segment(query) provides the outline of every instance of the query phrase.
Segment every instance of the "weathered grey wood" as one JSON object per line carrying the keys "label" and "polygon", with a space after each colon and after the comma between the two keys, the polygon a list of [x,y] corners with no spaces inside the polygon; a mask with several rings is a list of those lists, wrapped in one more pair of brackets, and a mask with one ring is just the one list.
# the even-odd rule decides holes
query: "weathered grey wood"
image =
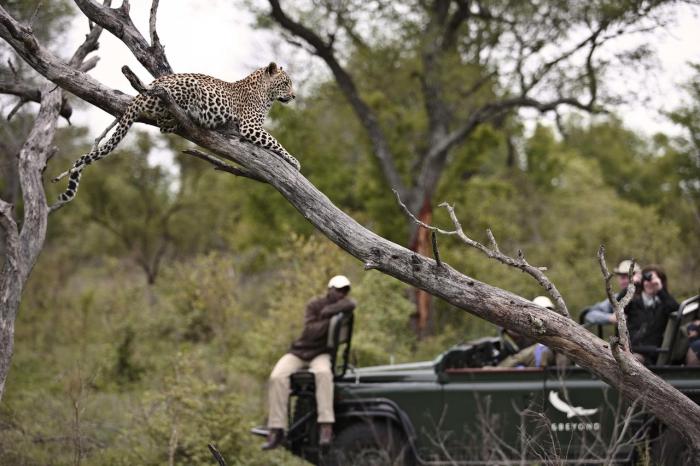
{"label": "weathered grey wood", "polygon": [[155,13],[157,9],[158,3],[154,2],[152,7],[149,24],[151,31],[152,44],[149,45],[143,36],[134,25],[129,15],[129,2],[124,0],[119,8],[110,8],[106,5],[101,5],[91,0],[75,0],[76,4],[85,15],[97,24],[103,27],[120,39],[126,44],[141,64],[155,77],[173,73],[165,55],[164,50],[155,31]]}
{"label": "weathered grey wood", "polygon": [[91,102],[101,102],[98,106],[115,115],[123,113],[132,97],[101,84],[85,72],[74,69],[58,57],[39,44],[32,32],[31,28],[23,25],[14,20],[1,5],[0,8],[0,36],[31,66],[42,75],[60,86],[65,90]]}
{"label": "weathered grey wood", "polygon": [[52,82],[46,82],[41,89],[41,106],[33,127],[19,154],[19,173],[24,205],[24,218],[20,232],[12,214],[12,205],[0,200],[0,222],[7,235],[6,257],[0,273],[0,400],[3,394],[6,378],[10,367],[14,342],[14,324],[19,307],[20,299],[24,286],[44,244],[47,226],[48,208],[42,181],[42,173],[53,150],[52,143],[58,118],[62,107],[63,91]]}
{"label": "weathered grey wood", "polygon": [[[19,81],[0,81],[0,94],[9,94],[17,96],[23,101],[27,102],[32,101],[40,104],[41,97],[41,93],[39,89]],[[61,116],[67,120],[70,120],[73,109],[64,97],[61,110]]]}
{"label": "weathered grey wood", "polygon": [[[443,262],[439,267],[434,260],[416,254],[371,232],[339,209],[320,191],[278,156],[229,135],[202,129],[190,124],[180,109],[173,109],[180,120],[180,135],[215,153],[220,157],[240,164],[251,174],[271,185],[316,228],[343,249],[364,263],[366,268],[378,270],[439,297],[464,310],[498,325],[504,326],[535,339],[568,356],[580,365],[589,369],[630,399],[639,400],[662,421],[678,430],[696,450],[700,452],[700,407],[622,351],[628,370],[622,371],[612,354],[609,345],[570,319],[535,305],[530,301],[462,274]],[[83,73],[65,69],[32,38],[17,39],[11,31],[18,28],[0,6],[0,35],[40,73],[87,101],[115,115],[119,115],[125,104],[123,94],[112,92],[96,93],[102,86]],[[34,44],[32,51],[25,48]]]}
{"label": "weathered grey wood", "polygon": [[[31,130],[19,153],[16,173],[22,193],[24,214],[20,230],[13,214],[13,205],[0,198],[0,226],[4,231],[4,261],[0,266],[0,401],[4,392],[4,387],[10,368],[14,345],[14,326],[23,289],[42,249],[45,241],[49,212],[42,177],[48,161],[54,153],[53,141],[59,115],[64,115],[66,105],[63,89],[50,81],[46,81],[39,91],[40,108]],[[54,56],[52,65],[62,73],[78,73],[87,77],[84,72],[95,66],[97,56],[86,60],[87,55],[97,49],[102,27],[92,27],[82,44],[77,49],[69,61],[70,68]],[[18,24],[0,6],[0,35],[10,43],[22,44],[21,51],[29,56],[31,50],[40,55],[47,52],[39,47],[30,28]]]}

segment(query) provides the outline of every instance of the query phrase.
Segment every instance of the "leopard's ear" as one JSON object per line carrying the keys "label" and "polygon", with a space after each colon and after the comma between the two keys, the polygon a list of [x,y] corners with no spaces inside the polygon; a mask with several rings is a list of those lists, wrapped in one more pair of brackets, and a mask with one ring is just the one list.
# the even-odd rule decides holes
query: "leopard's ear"
{"label": "leopard's ear", "polygon": [[278,68],[275,62],[270,62],[266,69],[267,74],[271,76],[277,73],[278,72]]}

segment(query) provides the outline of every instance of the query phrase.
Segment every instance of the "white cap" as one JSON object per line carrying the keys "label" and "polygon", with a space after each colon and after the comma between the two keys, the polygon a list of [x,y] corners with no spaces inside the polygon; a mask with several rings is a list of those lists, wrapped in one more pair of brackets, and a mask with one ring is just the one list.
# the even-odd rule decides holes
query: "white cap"
{"label": "white cap", "polygon": [[349,280],[346,276],[341,275],[337,275],[332,277],[328,283],[328,288],[334,288],[339,289],[352,286]]}
{"label": "white cap", "polygon": [[[613,272],[616,274],[622,274],[627,275],[630,268],[632,264],[632,260],[624,260],[619,263],[617,267]],[[640,268],[638,264],[636,263],[635,262],[633,273],[635,273],[640,272]]]}
{"label": "white cap", "polygon": [[544,296],[537,296],[531,301],[535,304],[548,309],[554,309],[554,306],[552,302],[548,297]]}

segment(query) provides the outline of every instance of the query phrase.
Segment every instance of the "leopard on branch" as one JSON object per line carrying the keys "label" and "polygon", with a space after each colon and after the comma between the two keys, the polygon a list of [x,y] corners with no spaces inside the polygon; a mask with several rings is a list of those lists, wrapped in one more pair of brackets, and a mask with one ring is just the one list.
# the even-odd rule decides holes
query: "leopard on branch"
{"label": "leopard on branch", "polygon": [[[162,76],[151,83],[150,88],[160,87],[168,92],[175,102],[197,125],[209,129],[223,128],[235,124],[243,138],[255,144],[278,154],[296,169],[300,170],[300,164],[281,144],[262,127],[264,121],[275,100],[286,103],[295,98],[291,80],[285,71],[273,62],[257,70],[243,79],[235,82],[227,82],[202,74],[181,73]],[[167,105],[154,95],[140,94],[131,101],[125,112],[117,121],[117,125],[111,137],[102,145],[76,160],[71,169],[60,174],[53,181],[69,176],[69,182],[66,191],[59,196],[59,201],[64,203],[72,200],[76,195],[82,170],[87,166],[111,153],[126,134],[136,119],[142,117],[154,120],[162,133],[175,132],[178,128],[176,119],[168,110]]]}

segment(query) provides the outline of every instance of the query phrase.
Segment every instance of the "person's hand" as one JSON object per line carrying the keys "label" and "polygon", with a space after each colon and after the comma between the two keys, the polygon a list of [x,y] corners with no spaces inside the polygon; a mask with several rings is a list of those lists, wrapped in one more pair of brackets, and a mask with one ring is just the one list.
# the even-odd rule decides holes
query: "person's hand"
{"label": "person's hand", "polygon": [[662,283],[655,271],[651,271],[651,280],[643,280],[644,291],[647,295],[654,296],[659,293],[663,287]]}
{"label": "person's hand", "polygon": [[642,277],[641,272],[638,271],[633,274],[633,278],[632,279],[634,284],[637,285],[641,283],[642,279]]}
{"label": "person's hand", "polygon": [[610,324],[616,324],[617,322],[617,317],[615,313],[613,312],[608,318]]}

